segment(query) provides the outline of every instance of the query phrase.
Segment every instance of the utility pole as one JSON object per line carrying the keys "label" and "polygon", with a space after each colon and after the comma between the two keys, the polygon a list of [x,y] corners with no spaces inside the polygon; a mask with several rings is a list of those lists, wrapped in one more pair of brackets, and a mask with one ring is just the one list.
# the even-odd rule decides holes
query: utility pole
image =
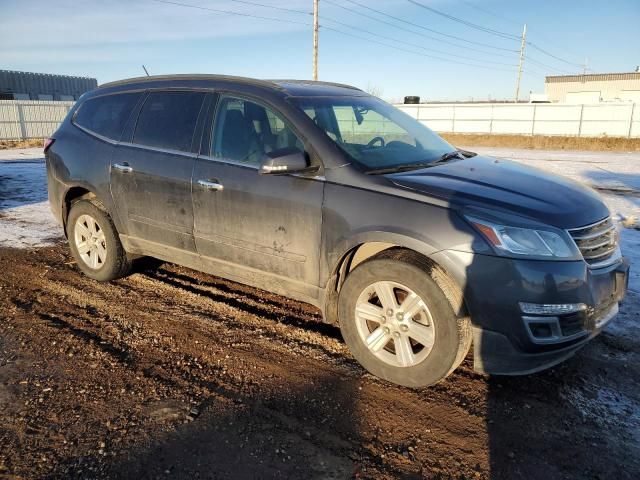
{"label": "utility pole", "polygon": [[519,62],[518,71],[517,81],[516,85],[515,102],[517,103],[519,98],[520,84],[522,71],[522,67],[524,62],[524,56],[526,41],[526,25],[525,23],[523,28],[521,45]]}
{"label": "utility pole", "polygon": [[313,25],[313,80],[316,81],[318,80],[318,30],[319,26],[318,19],[318,6],[319,0],[314,0],[313,5],[313,18],[314,16]]}
{"label": "utility pole", "polygon": [[583,76],[586,75],[588,67],[588,59],[586,56],[585,59],[583,66]]}

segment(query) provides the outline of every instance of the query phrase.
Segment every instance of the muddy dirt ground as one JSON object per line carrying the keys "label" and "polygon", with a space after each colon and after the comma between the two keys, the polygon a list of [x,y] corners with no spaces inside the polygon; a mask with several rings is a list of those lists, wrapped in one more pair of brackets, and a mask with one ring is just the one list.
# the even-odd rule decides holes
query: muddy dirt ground
{"label": "muddy dirt ground", "polygon": [[[640,367],[637,345],[604,333],[567,363],[541,374],[516,378],[487,377],[473,372],[469,357],[451,377],[430,389],[414,390],[393,386],[370,376],[349,356],[337,329],[321,322],[318,312],[309,306],[177,266],[140,261],[135,275],[102,285],[79,274],[64,244],[38,249],[0,249],[0,478],[363,478],[386,479],[439,478],[596,478],[632,479],[640,476],[639,426],[631,418],[638,413],[623,399],[637,401]],[[598,401],[604,390],[619,396],[617,403]]]}

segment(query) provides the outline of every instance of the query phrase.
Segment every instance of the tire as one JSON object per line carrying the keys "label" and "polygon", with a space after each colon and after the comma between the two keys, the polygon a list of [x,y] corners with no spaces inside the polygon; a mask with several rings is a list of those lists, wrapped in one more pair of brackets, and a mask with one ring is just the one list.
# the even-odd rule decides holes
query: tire
{"label": "tire", "polygon": [[[465,357],[471,345],[472,334],[470,321],[464,309],[461,291],[442,269],[412,251],[396,248],[384,251],[359,265],[348,275],[339,294],[338,305],[339,324],[344,340],[355,358],[372,374],[388,381],[407,387],[422,387],[435,384],[453,372]],[[395,310],[390,312],[389,305]]]}
{"label": "tire", "polygon": [[[121,243],[116,229],[110,217],[101,203],[94,199],[84,199],[76,202],[71,207],[67,222],[67,235],[71,252],[80,270],[89,277],[102,282],[116,279],[127,275],[131,268],[131,261]],[[92,237],[87,242],[88,234]]]}

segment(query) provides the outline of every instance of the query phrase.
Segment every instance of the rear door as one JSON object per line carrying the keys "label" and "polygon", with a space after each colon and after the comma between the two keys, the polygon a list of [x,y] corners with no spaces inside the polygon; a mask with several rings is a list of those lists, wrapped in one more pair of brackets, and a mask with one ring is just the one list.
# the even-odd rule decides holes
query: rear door
{"label": "rear door", "polygon": [[129,236],[159,246],[165,246],[195,252],[193,236],[193,211],[191,199],[191,176],[195,161],[198,142],[194,140],[207,93],[196,91],[150,91],[140,110],[135,127],[131,129],[129,140],[122,142],[116,147],[111,166],[111,190],[119,215],[126,223]]}
{"label": "rear door", "polygon": [[196,161],[193,178],[194,232],[197,249],[203,257],[218,260],[217,268],[227,276],[273,291],[277,291],[294,296],[313,296],[313,290],[307,287],[317,285],[320,250],[324,182],[321,177],[309,178],[292,175],[260,175],[258,169],[264,152],[281,148],[292,147],[305,151],[305,146],[282,115],[266,105],[239,97],[224,95],[218,101],[213,131],[205,132],[204,155]]}

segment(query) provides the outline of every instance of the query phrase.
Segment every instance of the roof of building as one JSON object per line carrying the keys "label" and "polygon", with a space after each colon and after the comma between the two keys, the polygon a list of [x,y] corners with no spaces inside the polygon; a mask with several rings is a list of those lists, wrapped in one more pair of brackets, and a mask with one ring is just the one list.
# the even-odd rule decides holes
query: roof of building
{"label": "roof of building", "polygon": [[149,83],[161,83],[184,84],[188,82],[210,82],[249,85],[281,91],[296,96],[312,95],[351,94],[362,91],[355,87],[343,84],[328,82],[305,80],[264,80],[245,77],[207,74],[180,74],[174,75],[146,76],[120,80],[103,84],[98,88],[107,88],[126,85],[130,86]]}
{"label": "roof of building", "polygon": [[53,77],[62,78],[67,78],[87,80],[95,80],[95,78],[83,76],[64,75],[58,74],[54,74],[33,72],[29,72],[9,70],[4,70],[0,69],[0,74],[10,74],[20,76],[26,76],[33,77],[37,76],[55,78]]}
{"label": "roof of building", "polygon": [[603,81],[624,80],[640,80],[640,72],[629,72],[625,73],[610,73],[594,74],[572,75],[545,76],[545,83],[577,82]]}

